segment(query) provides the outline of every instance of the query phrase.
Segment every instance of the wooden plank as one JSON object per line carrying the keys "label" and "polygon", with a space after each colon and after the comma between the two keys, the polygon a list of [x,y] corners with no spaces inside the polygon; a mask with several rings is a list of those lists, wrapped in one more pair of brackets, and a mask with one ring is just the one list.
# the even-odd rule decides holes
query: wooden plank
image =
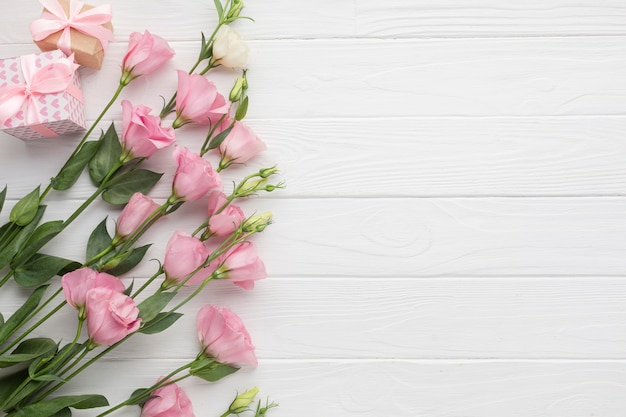
{"label": "wooden plank", "polygon": [[[506,118],[405,118],[361,119],[357,118],[277,120],[254,119],[248,122],[270,147],[251,163],[223,172],[228,182],[261,168],[278,164],[282,176],[287,182],[287,188],[276,194],[282,197],[370,197],[387,196],[404,197],[433,196],[440,197],[463,196],[604,196],[623,195],[626,181],[626,142],[622,139],[626,127],[626,117],[588,117]],[[10,183],[9,198],[17,198],[29,192],[37,183],[55,175],[76,144],[76,140],[64,137],[25,143],[10,137],[3,141],[0,156],[0,184]],[[176,168],[168,150],[146,162],[146,166],[158,171],[173,172]],[[204,139],[205,131],[186,129],[179,136],[179,142],[196,151]],[[72,190],[71,196],[87,197],[95,188],[85,177]],[[151,193],[165,199],[170,193],[170,182],[165,179]]]}
{"label": "wooden plank", "polygon": [[[245,20],[234,23],[234,27],[248,39],[304,38],[344,37],[355,36],[355,6],[353,2],[322,0],[304,3],[295,8],[288,0],[276,0],[265,4],[250,2],[245,3],[244,14],[255,19],[255,23]],[[182,2],[175,0],[159,0],[157,8],[151,0],[135,0],[130,2],[122,0],[109,0],[105,2],[112,5],[116,42],[126,42],[131,32],[142,32],[146,29],[165,38],[170,42],[184,40],[198,40],[202,31],[209,37],[217,22],[217,15],[212,1],[196,0],[186,0]],[[5,5],[4,12],[0,18],[0,27],[5,28],[0,35],[0,44],[32,44],[29,23],[40,16],[42,8],[38,1],[33,1],[13,6]],[[35,50],[36,46],[30,45],[30,49]]]}
{"label": "wooden plank", "polygon": [[430,1],[394,0],[382,2],[374,0],[357,0],[357,35],[364,37],[461,37],[502,36],[554,36],[602,34],[606,35],[625,34],[626,14],[626,5],[618,0],[588,0],[582,1],[560,0],[534,0],[519,2],[511,0],[481,0],[469,2],[458,0],[436,0]]}
{"label": "wooden plank", "polygon": [[[272,277],[316,276],[395,277],[471,276],[476,277],[519,276],[623,276],[626,270],[626,260],[623,255],[626,248],[626,198],[556,198],[422,199],[291,199],[257,198],[242,203],[246,213],[273,211],[275,223],[254,239]],[[103,203],[97,203],[89,211],[88,217],[81,217],[45,249],[52,253],[80,260],[90,231],[107,215],[113,221],[119,211]],[[155,242],[147,257],[161,259],[169,236],[177,229],[192,232],[205,218],[205,202],[197,201],[182,208],[147,234],[142,242]],[[45,218],[64,219],[81,201],[56,201],[52,199]],[[136,276],[151,276],[155,266],[145,265],[136,272]]]}
{"label": "wooden plank", "polygon": [[[580,417],[595,415],[606,417],[621,417],[626,403],[626,364],[622,362],[605,362],[583,361],[551,363],[515,362],[458,362],[430,361],[341,362],[328,361],[269,362],[261,361],[259,368],[253,372],[242,371],[215,384],[208,384],[189,379],[182,383],[190,395],[197,415],[218,415],[224,411],[236,393],[256,385],[261,389],[260,398],[268,397],[279,402],[281,406],[267,414],[276,417],[307,415],[377,417],[389,415],[407,417],[424,415],[436,417],[500,417],[557,416]],[[145,360],[141,362],[104,362],[93,369],[90,377],[84,377],[76,380],[74,392],[102,391],[101,380],[116,381],[105,388],[112,403],[126,399],[135,387],[145,386],[185,362]],[[137,416],[137,409],[126,409],[118,414],[122,417]],[[93,411],[75,413],[85,417],[93,415]]]}
{"label": "wooden plank", "polygon": [[[246,2],[246,14],[254,18],[257,23],[237,22],[237,28],[249,39],[320,38],[356,37],[363,38],[381,37],[392,38],[420,37],[543,36],[596,35],[625,35],[626,9],[623,3],[617,0],[586,0],[582,2],[571,0],[555,0],[515,2],[511,0],[481,0],[470,3],[454,0],[413,2],[409,0],[397,0],[382,2],[373,0],[337,1],[321,0],[303,3],[294,8],[292,3],[285,0],[276,0],[269,3]],[[123,43],[131,32],[148,29],[172,41],[197,39],[201,31],[210,32],[216,20],[213,3],[200,0],[186,0],[184,6],[174,0],[161,0],[157,8],[148,0],[138,1],[108,0],[113,7],[113,21],[117,40]],[[6,28],[0,36],[0,44],[31,43],[28,24],[39,16],[41,8],[38,2],[29,2],[13,8],[0,16],[2,27]]]}
{"label": "wooden plank", "polygon": [[[251,42],[252,52],[249,75],[251,103],[249,118],[301,118],[415,116],[458,116],[601,115],[626,113],[626,81],[619,81],[626,70],[626,44],[623,37],[586,37],[588,38],[420,40],[326,40],[270,42],[264,41]],[[159,95],[170,96],[176,87],[175,67],[189,68],[197,57],[198,42],[174,43],[177,55],[169,67],[133,83],[124,96],[132,95],[132,101],[156,108],[162,105]],[[126,46],[118,42],[112,46],[101,72],[83,73],[87,120],[95,119],[117,86],[119,75],[119,65]],[[236,73],[219,70],[211,75],[225,95],[229,91]],[[0,56],[12,56],[32,51],[22,45],[2,45],[0,49]],[[107,118],[119,119],[122,109],[116,105]]]}
{"label": "wooden plank", "polygon": [[[173,327],[158,335],[138,335],[111,353],[110,358],[140,360],[152,346],[160,346],[149,355],[153,359],[185,359],[197,353],[198,345],[194,331],[196,313],[204,304],[212,303],[231,308],[244,320],[260,357],[267,359],[421,359],[425,358],[472,359],[626,359],[626,307],[623,302],[626,295],[626,282],[622,279],[594,278],[510,278],[476,279],[472,278],[415,280],[392,278],[377,279],[328,277],[324,279],[284,279],[269,277],[249,293],[227,282],[215,282],[181,310],[185,315]],[[75,333],[76,311],[67,306],[37,332],[37,336],[71,339]],[[0,302],[5,318],[16,309],[25,295],[15,284],[3,288]],[[186,289],[178,298],[183,299],[192,291]],[[142,284],[144,280],[136,280],[135,288]]]}

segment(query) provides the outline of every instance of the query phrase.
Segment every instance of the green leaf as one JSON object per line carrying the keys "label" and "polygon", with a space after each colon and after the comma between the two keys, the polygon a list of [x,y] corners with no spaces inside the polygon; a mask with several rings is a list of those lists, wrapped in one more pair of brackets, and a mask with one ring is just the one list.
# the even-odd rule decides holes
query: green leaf
{"label": "green leaf", "polygon": [[12,209],[9,217],[10,221],[20,226],[24,226],[30,223],[35,218],[39,205],[40,193],[40,186],[37,186],[34,190],[21,199]]}
{"label": "green leaf", "polygon": [[147,322],[155,318],[171,300],[175,296],[175,292],[163,292],[161,293],[157,293],[147,298],[138,305],[139,313],[139,317],[141,317],[142,321]]}
{"label": "green leaf", "polygon": [[83,170],[96,153],[101,143],[100,141],[88,141],[83,144],[77,154],[68,160],[57,176],[52,179],[51,184],[54,189],[61,191],[66,190],[73,186],[80,176]]}
{"label": "green leaf", "polygon": [[105,264],[104,270],[114,276],[119,276],[131,270],[141,262],[145,255],[151,244],[150,244],[134,249],[127,254],[125,258],[114,267],[107,269]]}
{"label": "green leaf", "polygon": [[8,318],[2,327],[0,327],[0,344],[6,341],[8,337],[27,320],[29,315],[37,308],[46,290],[47,284],[34,290],[30,296],[22,306]]}
{"label": "green leaf", "polygon": [[81,267],[81,263],[55,256],[40,254],[39,253],[32,256],[26,263],[15,269],[14,280],[20,285],[26,287],[32,287],[41,285],[47,282],[62,271],[66,271],[68,269],[73,270]]}
{"label": "green leaf", "polygon": [[157,398],[157,396],[150,395],[150,391],[146,388],[139,388],[134,391],[127,401],[129,405],[138,405],[143,408],[146,402],[153,398]]}
{"label": "green leaf", "polygon": [[111,204],[126,204],[135,192],[148,193],[159,180],[163,174],[154,172],[147,170],[140,169],[138,170],[125,172],[118,176],[113,178],[107,186],[102,195],[103,200]]}
{"label": "green leaf", "polygon": [[106,226],[107,218],[105,218],[93,231],[90,236],[88,242],[86,252],[86,259],[90,260],[91,259],[105,250],[111,245],[112,239],[109,234]]}
{"label": "green leaf", "polygon": [[223,7],[220,0],[214,0],[215,5],[217,13],[218,13],[219,20],[221,21],[223,20],[224,12]]}
{"label": "green leaf", "polygon": [[218,148],[232,130],[233,126],[231,125],[226,129],[219,134],[214,137],[210,142],[208,148],[210,150]]}
{"label": "green leaf", "polygon": [[183,314],[179,313],[169,312],[164,312],[157,314],[155,318],[143,324],[139,331],[140,333],[149,334],[154,334],[159,333],[165,330],[175,323]]}
{"label": "green leaf", "polygon": [[248,96],[246,96],[242,102],[239,105],[236,111],[235,118],[238,122],[244,119],[247,113],[248,107]]}
{"label": "green leaf", "polygon": [[11,354],[0,356],[0,368],[6,368],[16,364],[26,362],[37,358],[41,356],[47,356],[56,352],[57,345],[52,339],[42,338],[27,339],[18,345],[18,346]]}
{"label": "green leaf", "polygon": [[131,295],[134,285],[135,282],[134,279],[133,279],[130,284],[123,292],[124,295],[129,296]]}
{"label": "green leaf", "polygon": [[189,371],[190,374],[203,379],[209,382],[215,382],[239,370],[239,368],[217,362],[213,359],[204,357],[194,361]]}
{"label": "green leaf", "polygon": [[52,415],[51,417],[72,417],[72,413],[68,407],[61,409],[60,411]]}
{"label": "green leaf", "polygon": [[56,220],[41,224],[30,237],[26,243],[20,250],[18,254],[14,257],[10,264],[10,266],[14,269],[22,265],[26,262],[40,249],[63,230],[64,226],[64,222],[61,220]]}
{"label": "green leaf", "polygon": [[22,228],[13,240],[6,245],[0,252],[0,269],[6,266],[18,252],[28,239],[36,228],[44,213],[46,206],[40,206],[34,219],[26,226]]}
{"label": "green leaf", "polygon": [[6,375],[0,378],[0,403],[4,403],[13,392],[27,377],[28,379],[28,373],[26,369],[24,369],[10,375]]}
{"label": "green leaf", "polygon": [[0,191],[0,211],[1,213],[5,200],[7,191],[7,187],[6,185],[1,193]]}
{"label": "green leaf", "polygon": [[102,181],[117,162],[121,156],[123,151],[117,133],[113,124],[112,123],[106,133],[103,134],[100,139],[100,145],[97,151],[93,157],[89,162],[89,174],[92,180],[96,185],[100,185]]}
{"label": "green leaf", "polygon": [[69,407],[77,409],[87,409],[108,406],[109,404],[107,400],[104,396],[95,394],[85,395],[63,396],[52,399],[53,400],[41,401],[21,408],[11,416],[15,417],[50,417],[64,409]]}
{"label": "green leaf", "polygon": [[64,382],[66,381],[62,378],[58,376],[51,374],[47,374],[43,375],[40,375],[32,377],[33,382],[34,381],[47,382]]}

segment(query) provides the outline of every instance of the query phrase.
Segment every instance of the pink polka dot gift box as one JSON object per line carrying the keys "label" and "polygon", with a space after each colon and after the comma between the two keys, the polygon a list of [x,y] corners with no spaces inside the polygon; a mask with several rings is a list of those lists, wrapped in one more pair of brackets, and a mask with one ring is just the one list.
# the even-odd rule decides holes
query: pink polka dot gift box
{"label": "pink polka dot gift box", "polygon": [[83,99],[77,70],[79,66],[74,61],[73,56],[67,57],[60,49],[48,52],[26,55],[10,58],[0,59],[0,129],[8,134],[24,140],[58,136],[84,130],[85,124]]}

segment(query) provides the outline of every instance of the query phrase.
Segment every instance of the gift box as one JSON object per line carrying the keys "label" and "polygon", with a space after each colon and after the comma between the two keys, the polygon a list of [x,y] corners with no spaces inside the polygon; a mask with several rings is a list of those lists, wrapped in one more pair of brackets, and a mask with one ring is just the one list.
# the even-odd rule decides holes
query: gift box
{"label": "gift box", "polygon": [[95,69],[101,68],[108,43],[113,41],[113,27],[111,23],[111,5],[94,6],[88,5],[76,0],[40,0],[44,7],[42,17],[31,23],[30,28],[33,39],[37,46],[43,51],[47,51],[59,49],[65,52],[68,56],[74,53],[76,62],[81,65]]}
{"label": "gift box", "polygon": [[77,64],[60,50],[40,53],[5,59],[0,59],[0,130],[24,140],[57,136],[84,130],[85,126],[84,109]]}

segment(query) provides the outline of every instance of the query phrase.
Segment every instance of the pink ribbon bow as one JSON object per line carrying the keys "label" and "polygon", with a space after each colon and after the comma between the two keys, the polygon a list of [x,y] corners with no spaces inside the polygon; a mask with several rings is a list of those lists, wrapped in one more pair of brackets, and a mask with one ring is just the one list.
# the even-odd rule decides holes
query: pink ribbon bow
{"label": "pink ribbon bow", "polygon": [[0,88],[0,123],[3,124],[9,119],[18,113],[26,102],[25,118],[26,124],[40,124],[39,109],[37,101],[38,96],[66,91],[82,101],[82,93],[72,82],[74,72],[79,66],[73,62],[73,57],[60,59],[39,69],[36,64],[37,57],[33,54],[20,57],[24,82],[16,85],[12,85]]}
{"label": "pink ribbon bow", "polygon": [[108,29],[102,26],[111,20],[112,16],[112,10],[110,5],[106,5],[98,6],[84,12],[80,12],[84,4],[76,0],[70,0],[69,7],[69,16],[67,16],[61,4],[56,0],[40,0],[40,2],[46,9],[42,15],[42,18],[36,20],[31,23],[30,28],[34,41],[39,41],[44,39],[56,32],[63,31],[62,35],[57,43],[57,47],[68,55],[71,55],[71,40],[70,29],[74,29],[80,32],[98,39],[102,45],[104,52],[109,42],[114,40],[112,32]]}

